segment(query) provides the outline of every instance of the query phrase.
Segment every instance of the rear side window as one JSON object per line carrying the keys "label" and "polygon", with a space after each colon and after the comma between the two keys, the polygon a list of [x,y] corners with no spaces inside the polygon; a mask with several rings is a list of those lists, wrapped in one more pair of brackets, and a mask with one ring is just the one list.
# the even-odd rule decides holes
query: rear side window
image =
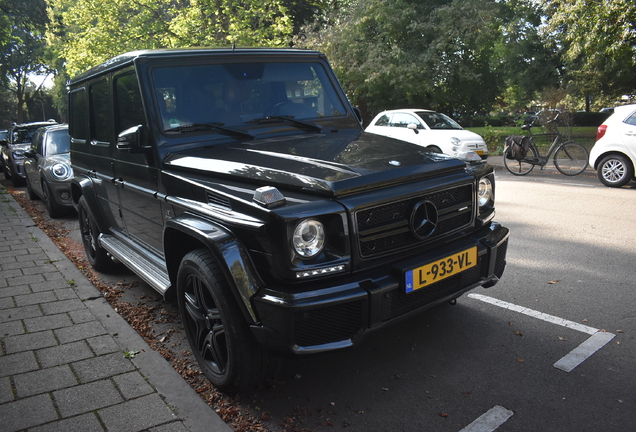
{"label": "rear side window", "polygon": [[624,122],[628,124],[636,126],[636,113],[635,111],[632,115],[627,118]]}
{"label": "rear side window", "polygon": [[87,103],[86,92],[84,88],[81,88],[70,92],[70,125],[69,134],[79,140],[87,140],[88,138],[87,128],[88,124],[87,111]]}
{"label": "rear side window", "polygon": [[109,95],[108,82],[104,80],[94,84],[90,88],[91,120],[91,137],[93,141],[110,143],[111,137],[111,121],[112,117],[111,112]]}
{"label": "rear side window", "polygon": [[375,124],[377,126],[389,126],[389,116],[387,115],[383,115],[383,116],[379,118]]}

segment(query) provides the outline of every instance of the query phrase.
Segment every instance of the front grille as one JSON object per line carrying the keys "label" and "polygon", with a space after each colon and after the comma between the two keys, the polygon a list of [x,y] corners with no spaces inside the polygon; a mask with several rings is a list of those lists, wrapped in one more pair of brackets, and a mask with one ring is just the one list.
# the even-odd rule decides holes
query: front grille
{"label": "front grille", "polygon": [[458,287],[467,287],[479,281],[482,270],[481,263],[463,272],[413,292],[407,294],[403,289],[397,289],[385,294],[382,305],[382,321],[387,321],[451,295],[458,290]]}
{"label": "front grille", "polygon": [[295,338],[294,343],[301,347],[314,346],[351,339],[356,334],[361,331],[362,325],[362,310],[364,303],[363,301],[355,301],[334,306],[300,312],[294,315]]}
{"label": "front grille", "polygon": [[[419,244],[429,241],[471,224],[473,217],[473,188],[472,183],[393,202],[357,211],[355,216],[358,230],[360,252],[362,257],[371,257]],[[426,239],[419,239],[411,232],[410,221],[411,213],[416,204],[425,201],[431,201],[437,209],[439,217],[437,226],[432,234]]]}

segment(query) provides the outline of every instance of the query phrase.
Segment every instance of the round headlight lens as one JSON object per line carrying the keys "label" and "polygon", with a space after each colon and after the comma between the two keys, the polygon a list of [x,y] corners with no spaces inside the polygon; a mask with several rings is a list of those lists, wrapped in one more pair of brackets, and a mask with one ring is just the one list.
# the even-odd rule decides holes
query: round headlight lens
{"label": "round headlight lens", "polygon": [[493,191],[492,184],[489,179],[485,178],[481,178],[479,182],[478,198],[479,206],[481,207],[485,205],[490,202],[493,196]]}
{"label": "round headlight lens", "polygon": [[292,240],[294,248],[297,254],[303,258],[312,258],[321,252],[324,246],[325,236],[325,232],[323,224],[317,220],[313,219],[308,219],[299,223],[294,231]]}
{"label": "round headlight lens", "polygon": [[57,163],[52,165],[50,169],[51,176],[58,181],[62,181],[66,180],[72,176],[73,172],[71,168],[67,164],[61,163]]}

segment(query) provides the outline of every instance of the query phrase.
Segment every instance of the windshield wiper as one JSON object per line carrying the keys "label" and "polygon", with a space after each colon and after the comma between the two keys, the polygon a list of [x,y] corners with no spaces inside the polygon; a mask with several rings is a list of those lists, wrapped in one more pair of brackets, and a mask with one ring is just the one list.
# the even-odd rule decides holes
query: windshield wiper
{"label": "windshield wiper", "polygon": [[260,123],[258,124],[274,122],[281,120],[286,120],[295,124],[307,127],[316,131],[320,132],[323,128],[322,126],[314,123],[296,119],[292,116],[282,115],[274,115],[255,119],[247,121],[246,123]]}
{"label": "windshield wiper", "polygon": [[204,130],[216,129],[225,132],[230,135],[240,136],[245,137],[253,140],[255,136],[247,132],[235,129],[224,127],[224,123],[196,123],[194,124],[189,124],[187,125],[174,127],[166,130],[163,132],[180,132],[182,133],[195,131]]}

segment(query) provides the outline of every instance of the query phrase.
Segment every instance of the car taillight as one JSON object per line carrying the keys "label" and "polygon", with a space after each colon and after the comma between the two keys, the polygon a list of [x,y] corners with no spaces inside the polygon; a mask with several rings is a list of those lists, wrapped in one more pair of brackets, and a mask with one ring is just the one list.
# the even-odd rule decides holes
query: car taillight
{"label": "car taillight", "polygon": [[607,129],[607,125],[603,124],[598,127],[597,132],[596,141],[600,140],[605,134]]}

